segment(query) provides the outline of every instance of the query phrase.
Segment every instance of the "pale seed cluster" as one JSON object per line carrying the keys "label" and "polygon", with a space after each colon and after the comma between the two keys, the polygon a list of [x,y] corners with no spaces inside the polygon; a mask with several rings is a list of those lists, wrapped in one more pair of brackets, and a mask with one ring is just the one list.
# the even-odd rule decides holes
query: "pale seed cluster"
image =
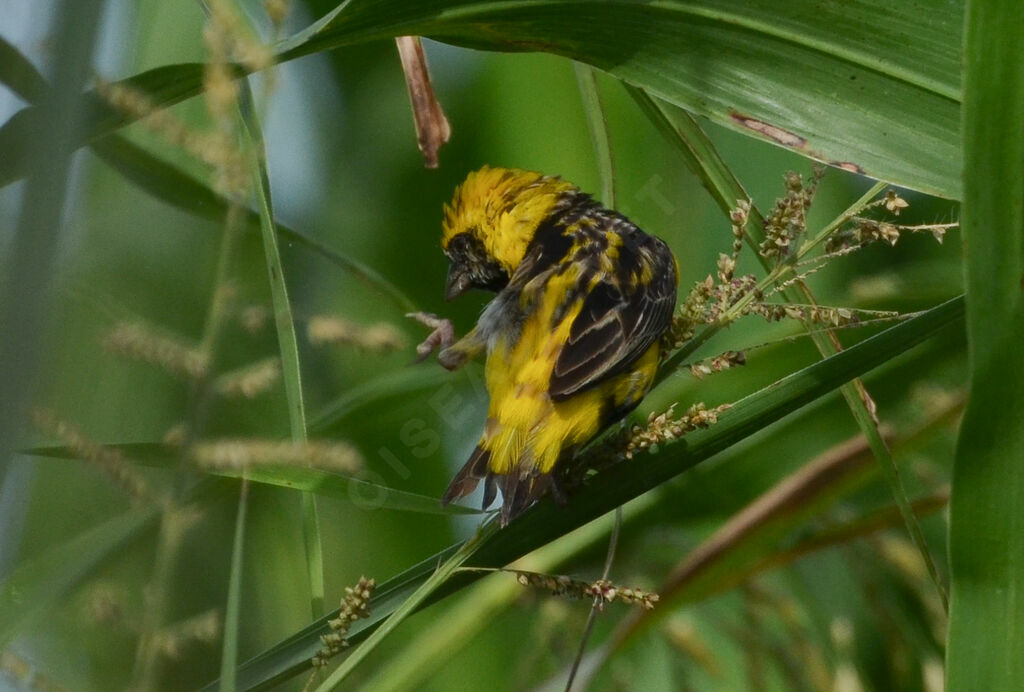
{"label": "pale seed cluster", "polygon": [[946,232],[959,224],[929,224],[914,226],[899,225],[867,218],[855,217],[848,226],[828,239],[825,248],[827,253],[834,254],[844,254],[876,242],[885,242],[892,246],[898,242],[903,232],[930,232],[940,244],[943,240]]}
{"label": "pale seed cluster", "polygon": [[222,375],[215,380],[214,389],[217,394],[228,397],[235,397],[240,396],[250,400],[274,387],[282,375],[278,357],[269,357],[242,369]]}
{"label": "pale seed cluster", "polygon": [[703,324],[707,304],[710,298],[713,287],[713,278],[709,275],[705,281],[696,283],[677,312],[663,338],[664,350],[675,350],[682,347],[684,343],[693,337],[697,327]]}
{"label": "pale seed cluster", "polygon": [[187,423],[180,422],[171,426],[164,434],[162,440],[163,444],[170,446],[181,446],[188,442],[189,433]]}
{"label": "pale seed cluster", "polygon": [[[232,4],[223,0],[214,0],[209,3],[210,11],[210,19],[206,29],[210,33],[208,49],[211,53],[211,59],[227,62],[232,61],[239,63],[251,72],[262,71],[273,65],[274,60],[273,53],[270,47],[260,42],[251,32],[247,23],[243,21]],[[289,7],[285,0],[267,0],[265,6],[273,22],[276,16],[282,19]]]}
{"label": "pale seed cluster", "polygon": [[168,371],[193,379],[201,378],[206,374],[209,366],[208,356],[203,351],[180,338],[159,331],[145,324],[134,322],[117,324],[103,339],[104,346],[112,352],[127,358],[159,366]]}
{"label": "pale seed cluster", "polygon": [[[307,337],[312,345],[317,346],[340,345],[353,345],[368,351],[383,353],[393,352],[405,347],[406,341],[402,333],[391,324],[382,322],[367,326],[360,325],[340,317],[332,315],[315,315],[308,320],[306,327]],[[263,330],[272,317],[272,313],[265,306],[251,305],[239,313],[239,323],[247,332],[255,334]]]}
{"label": "pale seed cluster", "polygon": [[746,354],[742,351],[733,351],[731,350],[691,365],[689,370],[693,376],[699,379],[704,376],[719,372],[733,367],[746,365]]}
{"label": "pale seed cluster", "polygon": [[[959,223],[935,224],[928,224],[909,226],[858,216],[854,216],[846,226],[831,236],[826,243],[825,248],[827,255],[838,255],[847,254],[875,242],[885,242],[892,246],[896,244],[903,232],[930,232],[940,244],[948,230],[958,227]],[[890,188],[883,197],[864,206],[862,211],[883,207],[894,216],[898,216],[902,210],[909,207],[909,203]]]}
{"label": "pale seed cluster", "polygon": [[889,212],[896,216],[898,216],[901,210],[909,207],[909,203],[905,200],[899,197],[895,191],[891,189],[886,191],[885,196],[882,201],[883,204]]}
{"label": "pale seed cluster", "polygon": [[355,587],[345,587],[346,594],[342,601],[338,617],[327,621],[333,632],[320,636],[323,647],[312,659],[312,664],[316,669],[325,666],[330,658],[348,646],[346,636],[351,626],[356,620],[369,617],[368,603],[376,586],[375,580],[361,577]]}
{"label": "pale seed cluster", "polygon": [[271,312],[266,306],[260,305],[249,305],[242,309],[238,316],[238,323],[245,331],[251,334],[257,334],[263,331],[272,316]]}
{"label": "pale seed cluster", "polygon": [[244,438],[195,442],[191,449],[192,459],[197,466],[210,469],[241,469],[270,464],[305,466],[333,472],[352,473],[362,468],[362,459],[358,452],[349,445],[341,442],[310,441],[306,442]]}
{"label": "pale seed cluster", "polygon": [[214,187],[217,191],[234,198],[243,198],[247,192],[249,180],[247,162],[241,154],[235,141],[221,132],[203,132],[185,124],[167,109],[157,107],[145,92],[122,83],[110,83],[97,80],[96,92],[108,103],[117,110],[138,118],[146,128],[187,152],[198,160],[217,171]]}
{"label": "pale seed cluster", "polygon": [[731,404],[724,404],[708,409],[704,403],[699,402],[692,405],[686,413],[675,419],[675,404],[671,405],[668,410],[658,414],[653,412],[649,415],[645,426],[635,425],[630,429],[622,447],[622,454],[629,460],[639,451],[645,450],[652,446],[673,441],[694,430],[709,427],[717,422],[718,415],[729,408]]}
{"label": "pale seed cluster", "polygon": [[781,262],[789,257],[797,241],[806,229],[806,214],[811,204],[819,182],[823,174],[823,168],[816,166],[811,183],[806,186],[801,175],[789,171],[785,176],[786,195],[776,201],[775,205],[765,221],[765,240],[759,245],[759,253],[766,258],[776,258]]}
{"label": "pale seed cluster", "polygon": [[39,671],[37,665],[19,655],[11,648],[5,648],[0,654],[0,670],[5,678],[10,678],[18,684],[16,689],[32,690],[36,692],[67,692],[71,690],[52,678]]}
{"label": "pale seed cluster", "polygon": [[125,628],[126,621],[123,594],[121,590],[109,584],[100,584],[92,589],[85,604],[85,613],[89,620],[112,630]]}
{"label": "pale seed cluster", "polygon": [[602,579],[594,582],[588,582],[561,575],[550,575],[518,570],[511,570],[521,585],[544,590],[558,596],[580,599],[597,599],[597,608],[603,610],[604,606],[618,600],[628,604],[636,604],[646,610],[651,610],[659,599],[658,594],[640,589],[617,586],[610,581]]}
{"label": "pale seed cluster", "polygon": [[222,626],[222,620],[219,613],[215,608],[165,628],[156,633],[154,637],[154,646],[161,655],[170,660],[180,660],[183,656],[187,647],[194,643],[207,644],[216,643],[220,637]]}
{"label": "pale seed cluster", "polygon": [[354,324],[341,318],[330,316],[315,316],[308,321],[307,334],[309,341],[316,346],[332,344],[351,344],[370,351],[381,352],[390,352],[404,347],[405,341],[402,334],[393,326],[387,323],[380,323],[366,327]]}
{"label": "pale seed cluster", "polygon": [[233,110],[238,101],[238,86],[235,80],[235,68],[232,62],[236,62],[253,72],[264,70],[273,64],[273,55],[269,47],[251,37],[245,24],[237,14],[231,4],[222,0],[209,1],[210,17],[203,30],[203,39],[209,55],[204,74],[204,94],[209,111],[215,121],[229,122],[233,115]]}
{"label": "pale seed cluster", "polygon": [[280,28],[284,21],[290,9],[290,4],[289,0],[264,0],[264,7],[271,21],[276,28]]}
{"label": "pale seed cluster", "polygon": [[849,226],[829,238],[825,246],[826,252],[832,253],[844,251],[850,248],[859,248],[875,242],[885,242],[894,247],[900,236],[900,229],[892,223],[861,217],[855,217]]}
{"label": "pale seed cluster", "polygon": [[761,316],[769,322],[785,319],[791,319],[814,323],[839,327],[860,324],[860,316],[858,311],[847,308],[823,306],[807,306],[792,304],[758,303],[747,314],[756,314]]}
{"label": "pale seed cluster", "polygon": [[746,233],[746,226],[749,220],[751,205],[750,200],[737,200],[735,208],[730,211],[731,229],[734,238],[731,257],[735,262],[738,258],[742,250]]}
{"label": "pale seed cluster", "polygon": [[717,280],[710,274],[703,280],[694,285],[663,338],[666,350],[678,349],[694,335],[698,326],[718,322],[743,297],[752,294],[754,299],[740,314],[730,315],[728,322],[756,309],[763,296],[757,285],[757,279],[752,275],[735,276],[736,267],[742,247],[751,206],[749,201],[737,200],[737,207],[730,212],[734,240],[731,255],[720,253],[717,262]]}
{"label": "pale seed cluster", "polygon": [[74,425],[58,418],[50,410],[36,409],[33,413],[33,422],[40,431],[57,437],[74,457],[90,462],[100,469],[136,503],[142,503],[151,499],[148,484],[132,465],[125,459],[119,450],[102,445],[89,439]]}
{"label": "pale seed cluster", "polygon": [[[695,284],[663,337],[662,344],[665,353],[681,348],[703,324],[725,326],[745,315],[758,315],[770,322],[791,319],[837,327],[860,324],[859,311],[843,308],[765,302],[766,295],[753,275],[736,276],[735,272],[751,209],[749,201],[737,200],[737,207],[730,212],[734,239],[731,255],[720,254],[717,263],[717,277],[710,275]],[[776,204],[765,224],[766,239],[758,250],[765,257],[777,257],[779,262],[794,258],[796,242],[806,231],[806,215],[824,169],[816,168],[812,182],[805,186],[802,177],[792,171],[785,176],[787,192]],[[884,241],[894,245],[902,232],[931,232],[941,242],[944,233],[958,223],[905,226],[854,215],[844,227],[832,233],[826,241],[826,254],[795,266],[817,265],[776,285],[769,294],[778,293],[823,268],[828,260],[850,253],[872,242]],[[860,212],[883,207],[895,216],[910,205],[891,189],[884,196],[862,206]],[[727,357],[695,366],[694,374],[698,376],[743,363]]]}
{"label": "pale seed cluster", "polygon": [[[735,260],[728,255],[720,254],[718,264],[718,283],[711,274],[694,285],[666,333],[664,340],[668,350],[674,350],[679,348],[694,335],[698,326],[714,324],[722,320],[731,322],[746,314],[758,313],[763,293],[758,289],[756,276],[750,275],[734,276]],[[737,312],[730,310],[737,302],[751,293],[754,299]]]}
{"label": "pale seed cluster", "polygon": [[[109,83],[98,81],[96,89],[98,94],[117,110],[139,118],[147,128],[190,154],[214,170],[214,189],[236,200],[244,199],[248,193],[250,182],[250,164],[231,129],[239,96],[238,77],[240,68],[245,71],[260,71],[272,66],[274,58],[271,49],[251,36],[245,24],[230,5],[222,0],[209,2],[210,18],[203,30],[203,39],[209,55],[203,74],[204,99],[210,114],[219,127],[211,132],[202,132],[184,123],[166,109],[156,107],[145,92],[123,83]],[[282,0],[269,0],[267,9],[271,16],[282,18],[288,8]]]}

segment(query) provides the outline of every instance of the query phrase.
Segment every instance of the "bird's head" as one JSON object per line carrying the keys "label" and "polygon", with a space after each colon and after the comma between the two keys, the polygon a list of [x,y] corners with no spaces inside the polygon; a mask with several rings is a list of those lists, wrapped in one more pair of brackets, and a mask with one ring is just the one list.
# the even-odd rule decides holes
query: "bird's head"
{"label": "bird's head", "polygon": [[450,300],[471,288],[499,291],[506,285],[525,255],[528,246],[541,223],[549,217],[556,204],[577,189],[572,184],[555,177],[544,176],[539,173],[515,169],[485,167],[470,174],[456,190],[452,202],[445,207],[442,246],[451,263],[446,288],[446,298]]}

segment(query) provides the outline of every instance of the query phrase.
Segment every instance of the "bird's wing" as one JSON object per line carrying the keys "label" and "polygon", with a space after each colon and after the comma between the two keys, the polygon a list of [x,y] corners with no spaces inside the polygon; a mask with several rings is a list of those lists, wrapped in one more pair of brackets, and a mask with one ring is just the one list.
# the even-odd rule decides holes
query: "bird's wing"
{"label": "bird's wing", "polygon": [[637,252],[637,262],[645,264],[652,277],[647,281],[636,279],[638,273],[620,272],[604,275],[584,296],[582,306],[571,327],[569,338],[562,348],[552,371],[548,393],[554,401],[559,401],[595,385],[625,370],[659,338],[671,321],[676,299],[676,283],[675,264],[670,251],[660,240],[652,239],[651,252]]}

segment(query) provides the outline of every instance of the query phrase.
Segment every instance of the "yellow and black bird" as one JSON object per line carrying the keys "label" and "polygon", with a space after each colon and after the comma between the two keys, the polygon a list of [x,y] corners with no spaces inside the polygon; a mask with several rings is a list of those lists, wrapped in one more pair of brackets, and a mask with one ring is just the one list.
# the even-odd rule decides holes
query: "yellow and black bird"
{"label": "yellow and black bird", "polygon": [[556,467],[607,426],[637,406],[650,389],[659,360],[659,339],[672,320],[677,292],[677,263],[666,243],[647,234],[622,215],[604,207],[566,180],[523,170],[486,167],[467,176],[445,209],[442,246],[450,262],[445,298],[452,299],[473,287],[498,293],[484,309],[475,328],[456,342],[451,322],[421,312],[410,315],[435,330],[417,349],[422,360],[440,346],[438,361],[451,370],[486,350],[485,380],[490,399],[487,419],[479,444],[442,497],[444,505],[471,493],[481,480],[485,480],[484,509],[492,503],[499,488],[503,495],[502,526],[551,489],[561,501]]}

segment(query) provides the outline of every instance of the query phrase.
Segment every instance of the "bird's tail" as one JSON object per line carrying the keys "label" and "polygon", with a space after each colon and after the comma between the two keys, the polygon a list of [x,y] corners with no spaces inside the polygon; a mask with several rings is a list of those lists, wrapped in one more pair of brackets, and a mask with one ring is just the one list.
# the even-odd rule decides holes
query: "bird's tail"
{"label": "bird's tail", "polygon": [[[521,476],[517,471],[509,474],[489,474],[487,479],[488,485],[493,486],[497,479],[497,484],[501,489],[503,501],[500,517],[500,523],[502,527],[515,518],[539,499],[553,486],[553,476],[549,473],[539,473],[533,471]],[[493,489],[490,493],[493,499]]]}
{"label": "bird's tail", "polygon": [[456,500],[472,493],[476,488],[479,482],[487,477],[489,471],[488,466],[491,455],[490,451],[485,449],[478,445],[470,456],[466,463],[453,479],[442,497],[441,505],[447,505]]}
{"label": "bird's tail", "polygon": [[[485,481],[485,487],[482,508],[486,510],[493,502],[500,488],[502,495],[502,505],[499,523],[504,526],[534,503],[550,489],[558,490],[551,473],[539,473],[533,470],[521,474],[517,468],[510,473],[493,473],[489,467],[491,451],[477,446],[462,469],[457,473],[442,497],[442,506],[473,493],[481,480]],[[561,492],[556,495],[561,499]]]}

